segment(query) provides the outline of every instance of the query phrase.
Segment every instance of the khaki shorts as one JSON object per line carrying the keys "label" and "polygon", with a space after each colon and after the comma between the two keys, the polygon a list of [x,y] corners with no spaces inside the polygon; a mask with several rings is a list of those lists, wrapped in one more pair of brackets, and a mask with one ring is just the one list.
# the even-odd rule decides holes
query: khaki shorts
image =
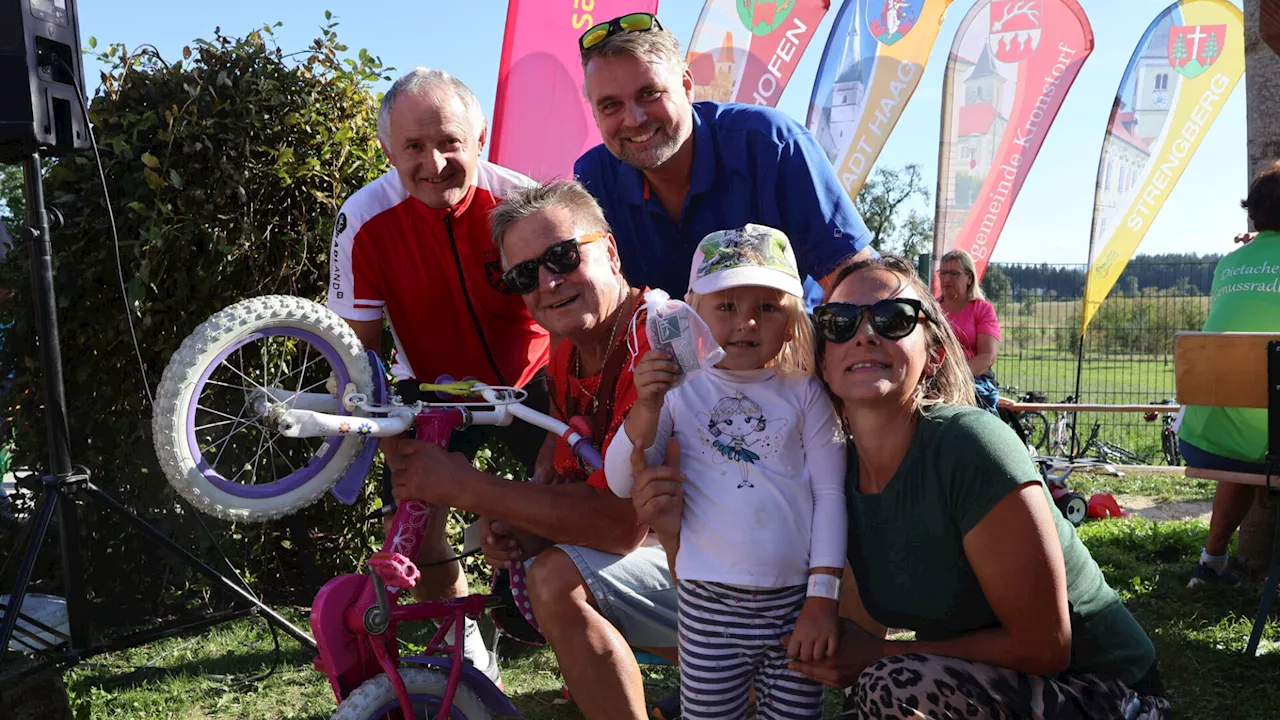
{"label": "khaki shorts", "polygon": [[665,648],[677,646],[677,591],[668,570],[665,550],[659,545],[644,545],[626,555],[611,554],[586,547],[562,544],[556,546],[572,560],[585,580],[603,616],[618,629],[631,646],[643,648]]}

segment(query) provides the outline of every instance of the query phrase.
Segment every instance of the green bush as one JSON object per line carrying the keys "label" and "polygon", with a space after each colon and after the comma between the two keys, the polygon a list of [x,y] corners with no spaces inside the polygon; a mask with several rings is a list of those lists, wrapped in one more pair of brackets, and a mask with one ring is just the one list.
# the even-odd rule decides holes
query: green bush
{"label": "green bush", "polygon": [[[331,20],[305,53],[286,55],[275,43],[270,26],[233,40],[216,31],[212,41],[198,40],[173,62],[150,49],[110,45],[97,57],[109,67],[89,108],[116,217],[127,297],[148,385],[154,392],[169,357],[193,328],[214,312],[245,297],[273,293],[323,299],[333,219],[344,199],[387,169],[376,136],[376,99],[369,87],[389,70],[365,50],[348,59]],[[189,506],[181,505],[160,474],[152,445],[149,408],[126,317],[106,208],[92,156],[84,152],[54,162],[45,176],[47,202],[62,213],[66,224],[54,234],[57,299],[74,462],[92,470],[95,483],[189,548],[204,544]],[[329,499],[291,517],[263,525],[234,525],[209,520],[230,555],[264,591],[297,588],[296,599],[306,602],[328,575],[352,571],[369,548],[373,529],[357,522],[377,499],[369,492],[354,509]],[[85,503],[82,522],[88,581],[99,597],[136,597],[136,608],[155,608],[166,588],[181,590],[190,579],[182,568],[118,520]],[[18,251],[0,270],[0,287],[14,288],[15,298],[0,306],[0,321],[12,324],[0,355],[0,376],[14,372],[14,387],[4,402],[17,431],[18,465],[45,468],[47,453],[27,255]]]}

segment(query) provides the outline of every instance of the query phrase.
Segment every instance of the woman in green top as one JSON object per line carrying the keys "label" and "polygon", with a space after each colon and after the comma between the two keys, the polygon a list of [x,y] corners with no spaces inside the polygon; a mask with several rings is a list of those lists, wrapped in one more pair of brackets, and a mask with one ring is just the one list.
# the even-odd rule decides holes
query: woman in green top
{"label": "woman in green top", "polygon": [[957,341],[935,300],[905,260],[888,257],[856,263],[839,274],[828,303],[813,311],[820,338],[820,368],[850,434],[846,495],[849,514],[848,556],[858,591],[846,594],[852,617],[869,617],[881,626],[913,630],[913,641],[888,641],[844,620],[835,658],[817,662],[795,662],[798,670],[832,687],[853,687],[844,717],[1168,718],[1169,709],[1157,674],[1154,646],[1111,588],[1070,524],[1055,510],[1037,469],[1014,433],[994,416],[973,406],[974,386]]}

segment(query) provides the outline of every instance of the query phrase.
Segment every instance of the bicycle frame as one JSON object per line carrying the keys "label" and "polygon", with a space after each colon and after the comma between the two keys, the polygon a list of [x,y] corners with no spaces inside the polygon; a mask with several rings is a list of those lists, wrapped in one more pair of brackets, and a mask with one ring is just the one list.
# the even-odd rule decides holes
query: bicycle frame
{"label": "bicycle frame", "polygon": [[[412,701],[399,671],[398,624],[435,618],[440,626],[423,654],[402,661],[448,669],[448,684],[434,716],[449,717],[458,684],[465,683],[490,710],[502,716],[519,717],[518,711],[488,677],[463,661],[463,618],[477,619],[497,598],[485,595],[396,606],[398,592],[415,586],[419,574],[411,559],[416,557],[433,509],[425,503],[412,501],[398,504],[393,521],[386,532],[384,547],[369,560],[370,575],[355,574],[340,576],[325,584],[313,601],[311,624],[319,652],[313,666],[327,676],[339,703],[364,682],[384,672],[388,676],[405,719],[413,717]],[[476,390],[494,410],[473,410],[461,404],[367,407],[386,412],[387,418],[339,416],[296,407],[272,417],[282,429],[287,422],[292,437],[325,436],[350,433],[352,424],[368,423],[368,428],[357,433],[374,437],[396,435],[412,424],[419,439],[446,447],[452,432],[476,424],[509,425],[516,417],[564,437],[580,460],[597,468],[603,464],[591,442],[559,421],[510,400],[509,392],[477,383]],[[336,399],[329,395],[327,405],[318,398],[300,398],[308,405],[324,409],[335,407]],[[349,393],[342,401],[360,407],[364,399]],[[455,630],[453,643],[446,641],[450,629]],[[284,400],[286,392],[272,399]]]}

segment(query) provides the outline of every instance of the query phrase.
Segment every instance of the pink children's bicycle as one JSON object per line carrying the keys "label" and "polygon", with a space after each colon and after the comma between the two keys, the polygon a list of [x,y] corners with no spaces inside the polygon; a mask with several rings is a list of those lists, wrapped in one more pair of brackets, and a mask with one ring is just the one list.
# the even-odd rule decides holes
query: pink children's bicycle
{"label": "pink children's bicycle", "polygon": [[[329,492],[347,505],[355,502],[369,473],[380,437],[397,436],[413,426],[419,439],[446,445],[452,432],[473,425],[508,425],[518,418],[566,438],[580,461],[593,468],[602,467],[599,451],[568,425],[522,405],[523,390],[447,379],[424,388],[437,391],[440,401],[404,404],[388,393],[382,366],[374,353],[366,353],[346,322],[318,303],[290,296],[268,296],[243,301],[214,314],[186,339],[167,365],[156,399],[153,432],[159,460],[171,484],[200,510],[231,521],[263,521],[292,513]],[[432,507],[411,501],[398,506],[383,548],[369,560],[369,573],[339,576],[325,584],[312,602],[311,625],[319,652],[314,667],[327,676],[339,703],[333,720],[363,720],[388,717],[487,720],[495,716],[520,717],[511,702],[484,674],[463,662],[462,618],[476,618],[502,601],[493,595],[398,605],[400,592],[415,585],[420,573],[413,565]],[[398,629],[401,623],[434,619],[439,627],[422,656],[399,657]],[[533,623],[521,572],[512,571],[511,586],[516,606]]]}

